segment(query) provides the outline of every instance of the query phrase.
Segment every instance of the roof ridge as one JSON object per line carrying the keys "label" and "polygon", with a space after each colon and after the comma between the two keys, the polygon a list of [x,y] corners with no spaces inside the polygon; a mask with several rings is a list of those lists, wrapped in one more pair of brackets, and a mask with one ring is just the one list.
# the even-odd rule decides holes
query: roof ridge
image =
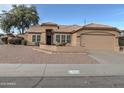
{"label": "roof ridge", "polygon": [[113,26],[101,24],[99,23],[89,23],[91,24],[87,24],[82,27],[104,27],[111,28],[115,28]]}
{"label": "roof ridge", "polygon": [[65,29],[73,27],[74,26],[65,26],[67,27],[62,27],[62,29]]}

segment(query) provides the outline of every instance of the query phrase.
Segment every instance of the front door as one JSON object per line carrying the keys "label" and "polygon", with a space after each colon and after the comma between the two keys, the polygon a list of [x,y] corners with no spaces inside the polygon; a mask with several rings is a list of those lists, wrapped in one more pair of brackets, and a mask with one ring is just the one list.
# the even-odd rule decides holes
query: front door
{"label": "front door", "polygon": [[51,45],[52,43],[52,31],[53,30],[50,29],[46,30],[46,43],[47,45]]}

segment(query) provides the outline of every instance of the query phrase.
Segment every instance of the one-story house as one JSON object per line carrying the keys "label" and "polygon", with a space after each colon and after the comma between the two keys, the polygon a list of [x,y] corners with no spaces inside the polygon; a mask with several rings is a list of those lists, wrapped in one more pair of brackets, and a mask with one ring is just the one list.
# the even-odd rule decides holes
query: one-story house
{"label": "one-story house", "polygon": [[43,23],[40,25],[33,26],[29,28],[26,32],[26,38],[28,42],[28,45],[34,45],[38,43],[39,43],[41,48],[43,49],[57,51],[73,51],[90,50],[98,50],[115,51],[119,51],[118,37],[120,33],[120,31],[118,28],[106,25],[93,23],[88,24],[83,26],[75,25],[60,25],[55,23],[47,22],[48,23]]}

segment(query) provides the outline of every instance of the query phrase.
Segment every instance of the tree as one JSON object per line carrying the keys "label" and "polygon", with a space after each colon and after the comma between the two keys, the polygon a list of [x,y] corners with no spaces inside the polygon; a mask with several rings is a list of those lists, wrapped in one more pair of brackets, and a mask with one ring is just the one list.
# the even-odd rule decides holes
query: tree
{"label": "tree", "polygon": [[39,20],[38,11],[37,13],[36,7],[32,5],[29,7],[28,7],[25,5],[12,5],[12,9],[11,10],[7,12],[3,12],[3,13],[0,20],[0,24],[2,29],[6,32],[10,32],[10,31],[13,27],[19,29],[17,30],[21,33],[19,34],[23,34],[26,28],[27,30],[31,25],[35,25],[38,24]]}
{"label": "tree", "polygon": [[5,11],[2,12],[4,12],[0,18],[0,26],[2,30],[3,28],[4,32],[9,33],[11,29],[12,25],[12,20],[10,20],[12,17],[13,16]]}

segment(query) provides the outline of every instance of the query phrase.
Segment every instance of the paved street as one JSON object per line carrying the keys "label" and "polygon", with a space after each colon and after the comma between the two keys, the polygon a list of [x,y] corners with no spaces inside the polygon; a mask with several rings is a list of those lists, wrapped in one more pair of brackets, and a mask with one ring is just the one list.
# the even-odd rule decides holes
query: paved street
{"label": "paved street", "polygon": [[122,88],[120,87],[124,88],[124,65],[120,64],[79,64],[41,64],[43,65],[37,64],[1,64],[0,67],[0,87],[3,88],[8,88],[6,87],[13,88],[32,88],[30,87],[37,88]]}
{"label": "paved street", "polygon": [[82,76],[80,77],[0,77],[0,87],[7,88],[7,87],[12,88],[29,88],[33,87],[40,88],[124,88],[124,76],[106,76],[102,77],[98,76],[91,76],[93,77],[89,76],[88,77],[86,76]]}
{"label": "paved street", "polygon": [[31,46],[27,46],[11,45],[0,45],[0,63],[4,63],[5,65],[5,63],[14,64],[22,64],[20,63],[25,64],[96,64],[97,62],[92,58],[88,56],[86,56],[88,55],[84,53],[80,54],[49,54],[37,51],[32,49],[33,48],[37,47],[35,46],[36,47]]}

